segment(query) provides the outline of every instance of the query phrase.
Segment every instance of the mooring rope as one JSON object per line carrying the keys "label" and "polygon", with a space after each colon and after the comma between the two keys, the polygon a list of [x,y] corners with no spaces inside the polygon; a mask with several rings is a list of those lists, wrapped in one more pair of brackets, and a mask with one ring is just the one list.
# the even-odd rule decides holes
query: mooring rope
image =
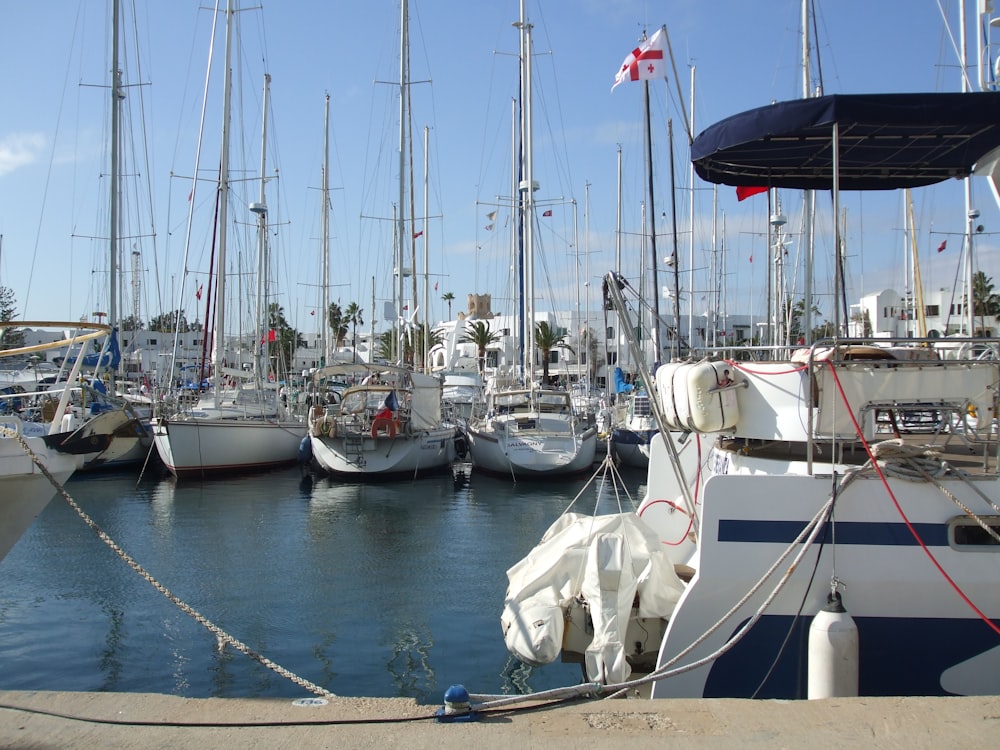
{"label": "mooring rope", "polygon": [[44,465],[25,440],[19,433],[16,438],[25,452],[56,489],[63,498],[91,530],[130,567],[165,597],[182,611],[215,635],[220,649],[227,644],[281,676],[316,695],[328,698],[336,697],[333,693],[293,673],[259,653],[223,630],[206,617],[176,596],[165,586],[158,581],[130,556],[82,509]]}
{"label": "mooring rope", "polygon": [[880,466],[887,474],[912,481],[926,482],[934,486],[969,518],[971,519],[995,541],[1000,544],[1000,535],[975,512],[958,498],[954,493],[938,480],[939,477],[952,473],[964,482],[995,511],[1000,511],[1000,508],[976,487],[968,475],[957,470],[945,461],[940,459],[940,452],[929,446],[904,445],[901,440],[890,440],[872,445],[872,453],[878,460]]}

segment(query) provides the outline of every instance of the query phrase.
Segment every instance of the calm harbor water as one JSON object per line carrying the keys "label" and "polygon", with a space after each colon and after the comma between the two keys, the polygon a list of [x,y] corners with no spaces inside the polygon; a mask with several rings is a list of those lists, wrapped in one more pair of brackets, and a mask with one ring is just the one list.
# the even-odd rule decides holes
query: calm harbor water
{"label": "calm harbor water", "polygon": [[[128,474],[73,478],[66,487],[85,512],[156,580],[220,628],[293,673],[342,696],[409,697],[435,705],[450,684],[461,683],[476,693],[523,693],[580,682],[580,665],[557,663],[533,670],[508,656],[498,624],[507,582],[505,570],[525,555],[585,486],[573,510],[611,512],[629,500],[616,497],[610,479],[587,485],[588,478],[540,483],[504,481],[465,471],[400,483],[350,484],[324,479],[303,483],[298,469],[261,475],[190,483],[161,479],[137,480]],[[306,691],[229,646],[219,651],[215,636],[170,602],[112,552],[61,497],[56,497],[0,565],[0,689],[153,692],[193,697],[302,697]],[[624,474],[624,485],[637,503],[644,474]]]}

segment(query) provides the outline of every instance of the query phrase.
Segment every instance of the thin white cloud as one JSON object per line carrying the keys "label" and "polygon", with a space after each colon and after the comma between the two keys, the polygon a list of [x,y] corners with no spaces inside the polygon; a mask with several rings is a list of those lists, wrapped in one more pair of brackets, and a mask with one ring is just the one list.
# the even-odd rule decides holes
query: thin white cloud
{"label": "thin white cloud", "polygon": [[19,168],[34,162],[44,145],[44,136],[40,133],[14,133],[0,138],[0,178]]}

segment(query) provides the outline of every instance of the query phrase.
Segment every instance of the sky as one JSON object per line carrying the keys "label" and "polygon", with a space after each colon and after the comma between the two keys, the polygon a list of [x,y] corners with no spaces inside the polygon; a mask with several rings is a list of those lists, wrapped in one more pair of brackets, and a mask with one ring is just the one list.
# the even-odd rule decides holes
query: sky
{"label": "sky", "polygon": [[[730,114],[802,95],[800,0],[707,3],[700,0],[525,0],[533,37],[533,146],[540,217],[536,255],[536,308],[599,309],[600,278],[618,265],[633,282],[650,271],[652,252],[642,230],[655,217],[657,256],[661,261],[677,247],[681,313],[760,314],[766,281],[767,199],[737,201],[734,188],[713,188],[690,174],[685,122],[693,116],[695,133]],[[251,309],[257,237],[249,204],[260,200],[264,73],[271,75],[264,189],[268,208],[269,294],[299,331],[318,330],[321,303],[324,140],[329,132],[330,298],[363,308],[365,324],[384,329],[384,304],[392,298],[394,212],[398,210],[400,9],[398,0],[262,0],[236,15],[228,285],[241,293],[230,309]],[[49,0],[44,3],[5,3],[0,39],[0,231],[0,285],[11,288],[22,320],[74,320],[108,310],[110,3],[93,0]],[[410,313],[436,322],[464,310],[469,293],[491,294],[493,312],[512,312],[510,233],[512,106],[518,91],[517,1],[409,0],[411,138],[406,159],[406,236],[416,235],[418,298],[404,300]],[[124,3],[121,66],[124,78],[123,255],[127,256],[120,313],[145,319],[181,307],[190,321],[204,316],[212,265],[214,190],[220,156],[223,17],[218,17],[213,70],[206,86],[214,13],[203,0]],[[959,91],[958,0],[816,0],[814,67],[809,79],[826,93]],[[888,287],[904,292],[909,286],[900,194],[867,193],[843,196],[849,299]],[[960,271],[966,210],[960,182],[914,191],[914,212],[924,289],[950,287]],[[650,34],[666,24],[672,55],[669,79],[650,84],[654,194],[652,208],[645,198],[642,83],[626,82],[611,92],[614,75],[645,29]],[[984,182],[976,180],[972,197],[984,230],[975,243],[976,266],[1000,281],[998,208]],[[822,317],[831,318],[832,235],[828,196],[817,220],[817,286]],[[788,267],[799,269],[798,195],[780,195],[788,222]],[[660,286],[673,286],[672,269],[658,262]]]}

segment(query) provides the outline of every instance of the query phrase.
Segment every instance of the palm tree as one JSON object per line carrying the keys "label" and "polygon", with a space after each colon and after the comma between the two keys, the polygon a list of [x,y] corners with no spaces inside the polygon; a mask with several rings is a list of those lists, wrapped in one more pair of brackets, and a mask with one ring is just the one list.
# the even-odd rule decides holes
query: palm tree
{"label": "palm tree", "polygon": [[454,294],[450,292],[447,292],[442,295],[442,300],[448,304],[448,320],[452,320],[452,302],[454,299]]}
{"label": "palm tree", "polygon": [[[425,360],[426,355],[424,351],[425,331],[428,326],[427,322],[413,326],[412,335],[403,335],[403,361],[412,362]],[[388,361],[394,357],[394,351],[397,345],[396,338],[399,328],[393,328],[379,334],[376,340],[378,356]],[[432,328],[425,332],[431,348],[441,343],[443,339],[441,331]]]}
{"label": "palm tree", "polygon": [[987,277],[983,271],[978,271],[973,275],[972,284],[973,315],[980,317],[980,332],[985,331],[985,316],[1000,316],[1000,295],[995,294],[992,277]]}
{"label": "palm tree", "polygon": [[500,332],[492,332],[488,321],[478,320],[470,323],[457,343],[473,343],[477,348],[477,358],[480,376],[484,376],[486,351],[488,346],[500,340],[501,336]]}
{"label": "palm tree", "polygon": [[276,380],[286,379],[296,349],[305,345],[305,341],[300,332],[290,326],[286,319],[283,308],[277,303],[268,303],[268,331],[264,333],[267,344],[265,349],[268,360],[268,364],[273,363],[273,372]]}
{"label": "palm tree", "polygon": [[386,361],[390,361],[394,355],[396,331],[394,327],[379,334],[377,338],[377,355],[382,359]]}
{"label": "palm tree", "polygon": [[328,324],[334,336],[334,346],[337,347],[341,346],[347,333],[347,319],[338,303],[334,302],[330,304],[327,312]]}
{"label": "palm tree", "polygon": [[547,385],[549,378],[549,359],[551,351],[558,347],[564,348],[575,354],[574,349],[566,342],[566,333],[560,333],[551,327],[547,321],[539,321],[535,327],[535,343],[542,355],[543,375],[543,383]]}
{"label": "palm tree", "polygon": [[357,361],[357,350],[356,329],[358,325],[364,325],[363,314],[363,309],[359,307],[357,303],[351,302],[344,312],[344,323],[350,323],[352,330],[352,339],[353,361],[355,364]]}

